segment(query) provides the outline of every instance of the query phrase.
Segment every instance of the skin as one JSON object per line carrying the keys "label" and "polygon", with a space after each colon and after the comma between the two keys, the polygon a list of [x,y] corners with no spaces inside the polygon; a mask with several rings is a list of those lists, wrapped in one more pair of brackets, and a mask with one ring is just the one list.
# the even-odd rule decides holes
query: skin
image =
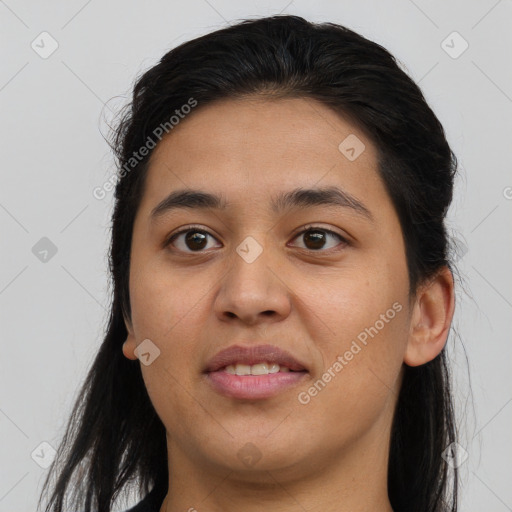
{"label": "skin", "polygon": [[[146,338],[159,348],[160,356],[141,370],[150,398],[167,431],[169,466],[169,492],[159,512],[195,511],[261,511],[264,505],[275,511],[391,512],[386,481],[391,424],[404,364],[421,365],[435,358],[445,345],[454,309],[452,274],[446,267],[410,297],[405,249],[398,218],[377,170],[377,151],[364,132],[315,100],[251,97],[200,106],[159,143],[151,157],[144,194],[135,221],[131,251],[130,288],[132,319],[125,319],[129,335],[123,347],[124,356],[136,360],[135,349]],[[307,364],[309,372],[302,383],[269,399],[254,401],[229,399],[215,392],[206,384],[202,369],[218,351],[237,343],[247,346],[267,343],[277,345]],[[274,213],[269,206],[270,197],[297,187],[314,188],[337,185],[361,201],[371,213],[373,221],[347,207],[317,206]],[[371,326],[397,302],[402,308],[337,374],[306,404],[299,403],[298,394],[309,389],[365,329]],[[176,209],[151,222],[150,211],[172,191],[187,187],[222,195],[231,205],[225,210]],[[195,253],[180,235],[173,245],[162,247],[167,237],[195,223],[211,234],[206,247]],[[311,245],[301,227],[309,224],[341,234],[348,243],[326,233],[324,248]],[[366,146],[357,160],[349,161],[337,147],[349,134],[355,134]],[[257,240],[263,250],[256,260],[248,264],[235,250],[248,235]],[[248,442],[260,458],[248,466],[239,456]]]}

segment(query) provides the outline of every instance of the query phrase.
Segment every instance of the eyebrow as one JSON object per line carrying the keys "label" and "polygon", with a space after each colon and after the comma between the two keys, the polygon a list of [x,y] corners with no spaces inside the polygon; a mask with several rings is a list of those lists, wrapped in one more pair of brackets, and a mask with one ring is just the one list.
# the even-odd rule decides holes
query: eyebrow
{"label": "eyebrow", "polygon": [[[367,207],[351,194],[335,186],[330,186],[322,188],[310,189],[297,188],[290,191],[281,193],[271,199],[270,205],[273,212],[278,213],[300,207],[304,208],[324,205],[347,208],[373,221],[373,216]],[[228,208],[230,204],[226,202],[224,198],[218,195],[192,189],[181,189],[171,193],[158,204],[152,211],[150,215],[151,220],[155,220],[170,211],[180,209],[213,209],[224,210]]]}

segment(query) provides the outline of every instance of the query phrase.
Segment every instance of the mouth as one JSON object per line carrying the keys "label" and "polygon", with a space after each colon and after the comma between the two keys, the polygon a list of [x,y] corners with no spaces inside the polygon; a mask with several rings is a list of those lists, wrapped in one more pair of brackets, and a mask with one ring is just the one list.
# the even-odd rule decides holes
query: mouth
{"label": "mouth", "polygon": [[204,372],[208,383],[215,392],[226,397],[244,400],[266,399],[276,395],[299,384],[309,373],[304,365],[287,352],[275,346],[267,345],[248,347],[237,345],[219,352],[210,362]]}

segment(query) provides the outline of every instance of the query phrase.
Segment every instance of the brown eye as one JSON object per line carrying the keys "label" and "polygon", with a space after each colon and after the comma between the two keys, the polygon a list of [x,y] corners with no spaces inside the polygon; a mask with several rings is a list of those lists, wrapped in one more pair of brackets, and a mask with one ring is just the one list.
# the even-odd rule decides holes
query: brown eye
{"label": "brown eye", "polygon": [[[322,249],[330,249],[340,244],[345,245],[348,243],[341,235],[330,230],[318,228],[308,228],[297,235],[296,239],[303,239],[304,248],[309,250],[318,251]],[[330,239],[334,238],[338,238],[338,243],[328,245]]]}
{"label": "brown eye", "polygon": [[192,250],[199,250],[204,248],[207,244],[206,238],[207,238],[206,234],[202,232],[196,231],[190,231],[186,233],[185,242],[186,246]]}
{"label": "brown eye", "polygon": [[193,228],[189,228],[173,235],[170,238],[165,245],[172,245],[182,252],[200,252],[207,248],[208,242],[208,238],[214,239],[214,237],[204,230]]}

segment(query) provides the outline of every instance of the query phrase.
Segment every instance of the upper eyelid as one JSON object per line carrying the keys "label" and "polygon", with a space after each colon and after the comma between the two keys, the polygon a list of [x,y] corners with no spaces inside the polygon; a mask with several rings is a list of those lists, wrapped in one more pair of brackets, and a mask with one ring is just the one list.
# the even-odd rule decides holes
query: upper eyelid
{"label": "upper eyelid", "polygon": [[307,224],[302,226],[295,231],[294,232],[293,236],[296,237],[306,231],[317,229],[321,231],[324,231],[338,236],[343,239],[348,238],[342,234],[337,232],[332,229],[324,227],[320,225],[312,224]]}

